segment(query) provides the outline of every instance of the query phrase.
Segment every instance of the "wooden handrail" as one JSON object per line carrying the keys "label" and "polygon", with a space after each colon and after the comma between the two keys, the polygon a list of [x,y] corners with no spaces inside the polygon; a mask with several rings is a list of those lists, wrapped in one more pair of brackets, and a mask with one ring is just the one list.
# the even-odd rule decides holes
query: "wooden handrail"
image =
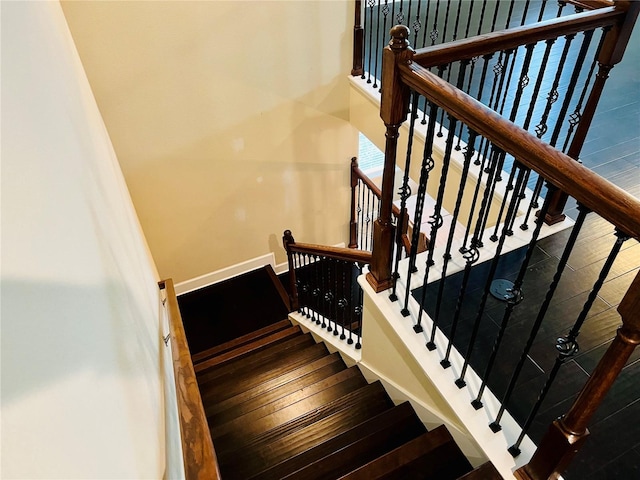
{"label": "wooden handrail", "polygon": [[[372,192],[378,199],[382,199],[382,193],[380,189],[358,166],[354,166],[352,169],[354,175],[364,183]],[[400,208],[396,205],[392,203],[392,213],[396,218],[400,217],[401,212]]]}
{"label": "wooden handrail", "polygon": [[625,18],[625,10],[616,6],[610,6],[549,20],[530,25],[503,30],[423,48],[416,50],[412,58],[413,62],[425,67],[430,67],[448,64],[455,61],[476,57],[514,48],[525,45],[556,38],[562,35],[568,35],[605,26],[613,25]]}
{"label": "wooden handrail", "polygon": [[301,243],[296,242],[289,246],[291,252],[304,253],[312,254],[334,259],[366,264],[370,264],[372,256],[371,252],[363,250],[339,247],[333,247],[315,244]]}
{"label": "wooden handrail", "polygon": [[170,278],[159,282],[160,289],[166,290],[171,339],[172,354],[176,388],[182,447],[184,462],[185,476],[186,480],[211,480],[220,479],[220,473],[200,393],[198,388],[195,374],[173,283]]}
{"label": "wooden handrail", "polygon": [[542,141],[522,128],[510,122],[494,111],[416,63],[398,65],[398,70],[404,83],[443,108],[455,117],[505,151],[511,154],[524,165],[537,172],[550,182],[617,227],[630,236],[640,240],[640,200],[606,180],[566,155]]}

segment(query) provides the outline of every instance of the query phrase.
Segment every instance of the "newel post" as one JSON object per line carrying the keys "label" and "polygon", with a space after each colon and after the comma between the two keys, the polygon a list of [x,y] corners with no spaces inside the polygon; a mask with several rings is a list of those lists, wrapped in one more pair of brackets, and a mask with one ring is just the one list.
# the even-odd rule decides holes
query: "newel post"
{"label": "newel post", "polygon": [[289,273],[290,291],[290,307],[291,311],[297,311],[299,306],[298,301],[295,267],[291,246],[295,244],[295,240],[290,230],[285,230],[283,236],[283,246],[287,253]]}
{"label": "newel post", "polygon": [[350,229],[349,236],[349,248],[358,248],[357,229],[357,220],[356,201],[358,181],[358,177],[355,172],[358,168],[358,164],[357,157],[352,157],[351,162],[350,175],[351,197]]}
{"label": "newel post", "polygon": [[[568,150],[567,155],[574,159],[578,160],[593,119],[611,69],[621,61],[640,11],[640,2],[625,0],[617,0],[614,5],[618,8],[627,12],[622,23],[613,26],[607,34],[597,59],[598,69],[585,106],[579,117],[576,129]],[[565,220],[564,210],[568,197],[566,193],[559,189],[552,195],[545,219],[545,223],[551,225]]]}
{"label": "newel post", "polygon": [[355,0],[354,26],[353,37],[353,64],[351,74],[353,76],[361,76],[364,72],[363,64],[364,52],[364,32],[361,21],[362,11],[362,0]]}
{"label": "newel post", "polygon": [[618,330],[616,336],[570,409],[567,414],[552,423],[530,462],[515,473],[517,478],[528,480],[556,479],[566,468],[589,434],[587,425],[640,341],[640,272],[634,280],[618,308],[623,324]]}
{"label": "newel post", "polygon": [[391,287],[392,283],[391,273],[394,232],[392,221],[392,207],[397,145],[400,125],[408,118],[410,89],[402,83],[397,65],[410,63],[414,52],[409,46],[409,29],[401,24],[391,28],[391,40],[388,46],[384,49],[382,58],[381,101],[380,115],[386,126],[386,137],[383,178],[381,191],[380,214],[378,218],[374,223],[372,261],[367,279],[377,293]]}

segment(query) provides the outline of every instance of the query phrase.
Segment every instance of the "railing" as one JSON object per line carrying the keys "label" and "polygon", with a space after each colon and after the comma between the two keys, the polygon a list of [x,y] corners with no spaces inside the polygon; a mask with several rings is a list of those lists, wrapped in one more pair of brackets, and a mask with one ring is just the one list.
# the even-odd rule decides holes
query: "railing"
{"label": "railing", "polygon": [[585,10],[611,6],[612,2],[603,0],[571,1],[549,1],[545,0],[507,1],[493,0],[489,1],[433,0],[355,0],[354,51],[352,75],[359,76],[378,89],[381,77],[382,59],[382,50],[387,42],[387,31],[395,24],[408,25],[413,33],[409,40],[415,48],[439,45],[500,30],[511,28],[560,17]]}
{"label": "railing", "polygon": [[[595,1],[583,2],[558,2],[557,11],[552,8],[552,2],[483,2],[474,13],[473,2],[449,3],[432,1],[404,2],[406,8],[420,10],[423,2],[428,10],[456,12],[456,25],[450,37],[445,36],[416,52],[411,60],[429,69],[494,110],[575,159],[579,156],[610,70],[621,57],[620,48],[626,41],[623,34],[615,52],[602,47],[607,31],[617,25],[624,16],[624,2]],[[563,192],[557,192],[544,220],[550,225],[564,220],[563,210],[567,200]],[[456,40],[461,8],[468,3],[468,16],[483,28],[465,28],[461,39]],[[538,199],[543,191],[543,179],[534,172],[528,172],[524,181]],[[422,125],[426,124],[427,104],[419,97]],[[464,129],[459,125],[456,150],[460,150],[460,141],[466,140]],[[445,114],[441,111],[437,135],[441,138]],[[376,62],[374,82],[381,83],[379,67]],[[396,6],[402,11],[403,1]],[[575,8],[564,8],[570,3]],[[450,18],[447,12],[443,21]]]}
{"label": "railing", "polygon": [[[398,300],[400,312],[414,321],[414,330],[425,337],[428,349],[442,351],[441,366],[448,369],[462,310],[468,302],[467,287],[472,267],[483,258],[488,260],[488,274],[478,299],[462,366],[455,381],[459,388],[466,388],[465,379],[500,257],[517,225],[529,234],[527,249],[513,284],[505,293],[506,304],[490,356],[483,368],[482,382],[474,394],[473,407],[482,408],[483,395],[490,382],[509,321],[517,310],[532,253],[543,226],[543,220],[556,205],[559,191],[578,201],[580,213],[560,259],[554,276],[531,324],[530,331],[502,398],[502,406],[491,425],[493,431],[501,430],[500,421],[549,306],[587,214],[592,211],[614,226],[617,233],[608,258],[597,275],[586,302],[566,335],[557,340],[558,356],[537,401],[523,422],[521,434],[509,450],[513,455],[519,455],[519,446],[560,368],[578,349],[576,338],[623,242],[630,238],[640,239],[640,201],[583,167],[573,159],[457,88],[466,85],[469,79],[469,62],[461,61],[454,86],[418,63],[432,62],[427,51],[414,53],[408,46],[411,35],[406,26],[392,28],[392,41],[383,54],[381,118],[387,125],[384,174],[380,215],[374,224],[373,258],[367,280],[377,292],[393,287],[390,298]],[[612,343],[567,414],[553,423],[530,462],[516,473],[520,478],[531,479],[553,478],[563,471],[588,434],[587,424],[640,339],[640,274],[617,307],[623,322]],[[419,260],[414,252],[403,262],[393,261],[391,209],[398,131],[409,114],[411,132],[419,128],[417,119],[426,118],[418,197],[424,197],[431,172],[440,165],[436,204],[431,216],[428,250]],[[619,61],[638,13],[639,5],[617,1],[615,9],[602,9],[588,18],[611,27],[598,50],[598,61],[606,70]],[[453,313],[447,345],[436,345],[435,336],[445,306],[442,291],[449,269],[458,264],[463,272],[458,296],[448,308]],[[455,242],[451,232],[441,232],[444,196],[456,198],[451,207],[455,219],[462,216],[463,199],[472,199],[467,215],[465,239]],[[533,172],[546,180],[549,192],[531,230],[527,226],[537,199],[526,190],[526,179]],[[433,319],[426,318],[422,307],[426,293],[435,287],[434,280],[439,280],[437,291],[430,293],[435,300]],[[423,278],[421,299],[412,298],[412,281]],[[546,41],[558,35],[542,28],[536,41]],[[452,187],[450,179],[454,164],[459,165],[459,177]],[[496,182],[504,168],[508,176],[505,185],[499,188]],[[422,208],[419,202],[413,222],[421,226]],[[446,246],[436,250],[436,237],[446,235]],[[525,36],[523,46],[534,41]],[[521,80],[519,92],[526,87]]]}
{"label": "railing", "polygon": [[221,478],[213,445],[188,345],[172,279],[167,279],[159,283],[160,289],[166,290],[166,301],[168,308],[171,336],[171,344],[178,405],[178,410],[185,476],[186,480],[213,480]]}
{"label": "railing", "polygon": [[283,236],[283,244],[288,255],[289,275],[292,308],[326,330],[357,349],[361,348],[361,330],[363,293],[356,279],[362,272],[363,267],[371,262],[371,252],[347,248],[330,247],[312,244],[296,243],[290,231],[286,230]]}
{"label": "railing", "polygon": [[[373,244],[373,222],[379,216],[380,208],[381,190],[359,167],[355,156],[351,160],[351,206],[349,248],[359,248],[363,250],[371,251]],[[410,252],[411,246],[410,238],[412,229],[409,219],[409,214],[394,204],[392,210],[394,226],[400,225],[398,233],[405,252]],[[427,249],[426,237],[422,232],[418,239],[418,253],[423,252]]]}

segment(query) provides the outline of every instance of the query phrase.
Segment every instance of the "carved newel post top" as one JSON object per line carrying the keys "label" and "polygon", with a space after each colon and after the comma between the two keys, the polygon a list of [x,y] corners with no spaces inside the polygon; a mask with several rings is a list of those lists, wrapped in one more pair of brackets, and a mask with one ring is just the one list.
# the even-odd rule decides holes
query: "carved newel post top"
{"label": "carved newel post top", "polygon": [[399,51],[406,50],[410,44],[408,40],[410,33],[409,27],[402,25],[397,25],[392,27],[390,31],[391,39],[389,43],[390,48],[395,51]]}
{"label": "carved newel post top", "polygon": [[291,244],[295,243],[295,241],[290,230],[285,230],[283,234],[283,244],[285,249],[288,249],[288,245]]}

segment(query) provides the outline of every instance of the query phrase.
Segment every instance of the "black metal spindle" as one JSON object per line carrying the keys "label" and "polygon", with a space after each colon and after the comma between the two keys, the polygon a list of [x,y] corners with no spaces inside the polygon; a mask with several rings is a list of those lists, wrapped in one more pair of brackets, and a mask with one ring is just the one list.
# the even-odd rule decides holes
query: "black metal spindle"
{"label": "black metal spindle", "polygon": [[[365,70],[367,71],[367,83],[371,83],[372,58],[373,50],[373,31],[374,29],[372,25],[369,30],[369,47],[367,67]],[[369,8],[369,22],[373,23],[374,8],[377,0],[367,0],[367,5]],[[366,23],[366,8],[365,10],[365,25]],[[364,72],[362,77],[364,79]],[[377,49],[376,51],[376,57],[377,55]]]}
{"label": "black metal spindle", "polygon": [[[536,220],[536,227],[533,232],[526,251],[525,256],[521,264],[518,274],[508,295],[505,299],[506,305],[500,325],[499,331],[495,339],[491,354],[482,377],[482,382],[476,397],[471,403],[474,408],[478,409],[482,407],[482,396],[491,376],[495,360],[500,347],[505,332],[514,309],[519,304],[522,299],[522,287],[527,270],[538,240],[540,232],[544,223],[544,219],[549,207],[549,201],[546,200],[541,210],[541,214]],[[550,193],[556,188],[549,186]],[[551,199],[551,194],[546,196]]]}
{"label": "black metal spindle", "polygon": [[536,319],[533,324],[528,338],[522,353],[510,379],[509,384],[502,400],[500,408],[495,419],[490,425],[491,429],[496,432],[501,430],[500,422],[517,382],[535,338],[544,319],[549,306],[554,295],[578,236],[583,225],[589,210],[580,203],[578,206],[579,213],[564,250],[558,263],[557,268],[544,300],[539,309]]}
{"label": "black metal spindle", "polygon": [[381,25],[380,19],[381,7],[380,0],[377,0],[377,18],[376,45],[376,49],[374,75],[374,79],[373,88],[378,88],[378,78],[380,77],[378,67],[378,62],[380,58],[380,43],[381,37],[384,36],[384,29],[382,36],[380,31]]}
{"label": "black metal spindle", "polygon": [[595,69],[598,63],[597,59],[601,50],[606,35],[602,34],[588,73],[585,78],[585,82],[582,89],[580,97],[575,107],[573,112],[568,118],[569,128],[562,149],[563,152],[567,153],[567,148],[572,137],[572,134],[575,128],[581,120],[582,105],[585,99],[591,83]]}
{"label": "black metal spindle", "polygon": [[469,2],[469,9],[468,13],[466,26],[465,30],[465,34],[464,38],[468,38],[471,24],[471,21],[473,17],[473,11],[474,3],[476,2]]}
{"label": "black metal spindle", "polygon": [[493,234],[488,238],[493,242],[498,241],[498,233],[500,226],[502,222],[502,216],[507,206],[507,201],[509,196],[509,192],[513,189],[513,182],[515,174],[517,169],[512,167],[509,177],[505,191],[496,220],[495,228]]}
{"label": "black metal spindle", "polygon": [[547,0],[543,0],[542,3],[539,13],[537,21],[538,22],[542,21],[542,20],[544,16],[545,7],[546,9]]}
{"label": "black metal spindle", "polygon": [[526,23],[526,19],[528,11],[530,4],[530,0],[526,0],[523,10],[522,16],[520,22],[520,26],[524,25]]}
{"label": "black metal spindle", "polygon": [[356,215],[357,221],[356,225],[357,231],[357,238],[359,239],[358,243],[362,249],[368,250],[368,245],[364,244],[363,227],[363,198],[364,192],[363,181],[360,179],[358,179],[357,190],[358,188],[357,197]]}
{"label": "black metal spindle", "polygon": [[[390,0],[384,0],[384,4],[381,9],[381,10],[383,14],[383,23],[382,21],[383,26],[382,28],[383,36],[387,31],[387,17],[389,12],[389,8],[388,1]],[[380,75],[379,84],[380,90],[381,92],[382,86],[381,82],[382,78],[382,75]],[[378,6],[380,12],[380,1],[378,0]],[[377,73],[377,67],[376,70],[376,76],[378,76]],[[377,22],[380,22],[379,18]],[[393,0],[392,1],[394,4]]]}
{"label": "black metal spindle", "polygon": [[407,151],[405,159],[404,172],[402,184],[399,191],[401,201],[400,214],[396,228],[396,253],[395,262],[393,270],[393,282],[392,293],[388,296],[392,302],[398,300],[397,293],[397,284],[399,264],[402,254],[402,223],[407,215],[407,210],[406,201],[411,195],[411,189],[409,185],[409,176],[415,127],[415,123],[417,119],[418,103],[419,94],[413,91],[411,101],[412,107],[408,138]]}
{"label": "black metal spindle", "polygon": [[523,426],[522,430],[515,443],[509,448],[509,452],[514,456],[520,455],[520,445],[536,416],[538,411],[542,404],[561,367],[566,361],[576,355],[579,351],[579,346],[576,340],[580,332],[580,330],[615,260],[621,249],[624,242],[631,237],[618,230],[616,232],[616,240],[582,309],[572,328],[566,336],[560,337],[556,340],[556,348],[558,351],[558,355],[546,381],[534,405]]}
{"label": "black metal spindle", "polygon": [[427,186],[431,170],[434,168],[435,164],[432,153],[438,107],[435,103],[430,103],[429,123],[427,129],[422,162],[414,215],[412,238],[411,245],[405,290],[405,302],[401,312],[404,317],[409,315],[408,305],[411,288],[411,281],[412,275],[415,271],[415,266],[418,247],[419,237]]}
{"label": "black metal spindle", "polygon": [[[460,211],[464,194],[464,189],[467,179],[472,158],[474,154],[475,142],[477,137],[477,133],[469,128],[469,140],[464,152],[464,156],[463,169],[461,174],[461,178],[453,214],[452,215],[452,221],[443,258],[442,272],[437,295],[436,304],[430,336],[427,346],[432,345],[435,347],[435,340],[436,330],[439,323],[440,312],[443,299],[445,282],[446,282],[448,263],[451,258],[451,249],[455,232],[455,227]],[[426,288],[426,285],[422,288]]]}
{"label": "black metal spindle", "polygon": [[507,29],[509,28],[509,24],[510,24],[514,8],[515,2],[515,0],[511,0],[504,28]]}
{"label": "black metal spindle", "polygon": [[458,31],[460,20],[460,16],[462,4],[462,0],[458,0],[456,14],[456,18],[454,27],[454,31],[452,37],[452,41],[453,41],[457,40],[458,35]]}
{"label": "black metal spindle", "polygon": [[556,116],[555,126],[550,141],[549,140],[550,145],[555,146],[559,136],[571,101],[578,81],[579,76],[582,71],[584,61],[588,52],[594,32],[594,30],[584,32],[583,38],[581,46],[576,59],[567,90],[565,93],[565,97],[559,113]]}
{"label": "black metal spindle", "polygon": [[[417,38],[422,26],[420,19],[421,1],[417,1],[417,8],[415,18],[412,27],[414,31],[414,39],[413,44],[417,46]],[[409,10],[411,10],[411,8],[409,5]]]}
{"label": "black metal spindle", "polygon": [[427,4],[425,8],[425,19],[424,23],[425,27],[423,31],[422,43],[422,47],[425,47],[427,42],[427,35],[429,32],[428,28],[429,24],[430,7],[432,2],[429,0],[427,0]]}
{"label": "black metal spindle", "polygon": [[482,29],[484,21],[485,14],[486,12],[487,0],[483,0],[482,8],[478,26],[478,29],[476,35],[480,35],[482,33]]}
{"label": "black metal spindle", "polygon": [[440,4],[440,0],[436,0],[436,8],[434,18],[434,22],[432,30],[430,34],[431,44],[432,45],[434,45],[439,36],[438,27],[438,21]]}
{"label": "black metal spindle", "polygon": [[483,246],[483,238],[491,209],[492,200],[494,196],[496,185],[500,177],[506,156],[505,152],[501,152],[497,157],[497,161],[492,165],[487,180],[487,187],[486,185],[480,211],[481,215],[480,215],[476,224],[476,229],[474,239],[478,246]]}
{"label": "black metal spindle", "polygon": [[340,310],[341,314],[341,330],[340,339],[344,341],[346,339],[345,328],[347,313],[347,309],[350,305],[347,299],[346,276],[351,263],[345,260],[341,261],[341,271],[342,289],[340,293],[340,298],[337,304]]}
{"label": "black metal spindle", "polygon": [[[496,272],[502,250],[506,237],[506,228],[504,226],[492,261],[487,279],[475,320],[465,357],[463,366],[459,377],[455,382],[460,389],[467,384],[464,380],[471,356],[475,346],[475,342],[480,326],[490,291],[491,283]],[[523,180],[525,171],[517,163],[515,167],[518,171],[516,185],[513,191],[518,191]],[[517,203],[517,195],[512,195],[507,216],[508,217],[514,214]]]}
{"label": "black metal spindle", "polygon": [[[357,291],[357,298],[358,298],[356,306],[354,310],[356,314],[357,321],[358,327],[358,331],[356,334],[356,339],[355,348],[360,350],[361,346],[362,325],[363,305],[363,291],[360,287],[357,282],[354,282],[354,285]],[[359,273],[360,275],[362,272],[362,266],[358,265]]]}
{"label": "black metal spindle", "polygon": [[[482,176],[487,158],[486,149],[483,153],[479,151],[483,148],[483,142],[486,148],[488,148],[489,143],[483,136],[480,143],[478,155],[474,164],[478,164],[479,163],[478,176],[475,187],[468,218],[466,224],[466,229],[460,252],[463,253],[467,250],[467,244],[472,227],[472,222],[481,188],[482,182]],[[473,245],[473,247],[477,247],[479,245]],[[482,157],[481,161],[478,157]]]}
{"label": "black metal spindle", "polygon": [[496,24],[501,1],[500,0],[496,0],[494,12],[490,29],[491,33],[492,32],[496,30]]}
{"label": "black metal spindle", "polygon": [[451,0],[447,0],[447,3],[445,15],[444,24],[442,36],[442,41],[445,42],[446,38],[447,30],[449,22],[449,16],[450,12]]}

